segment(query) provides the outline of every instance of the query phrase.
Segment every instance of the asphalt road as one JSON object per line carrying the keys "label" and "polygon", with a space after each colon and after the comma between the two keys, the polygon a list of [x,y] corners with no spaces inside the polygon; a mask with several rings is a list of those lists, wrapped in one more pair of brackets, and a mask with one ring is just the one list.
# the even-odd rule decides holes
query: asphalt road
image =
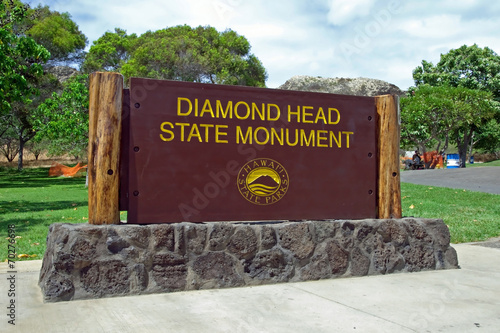
{"label": "asphalt road", "polygon": [[401,182],[440,187],[444,187],[483,192],[494,194],[500,194],[500,167],[468,167],[470,168],[450,169],[408,170],[401,172]]}

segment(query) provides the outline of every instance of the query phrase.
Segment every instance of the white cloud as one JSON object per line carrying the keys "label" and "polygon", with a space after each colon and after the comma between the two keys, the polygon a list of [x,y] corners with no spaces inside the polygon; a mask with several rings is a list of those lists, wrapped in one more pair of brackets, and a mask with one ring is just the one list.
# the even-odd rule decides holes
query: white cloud
{"label": "white cloud", "polygon": [[[433,0],[410,1],[354,0],[175,0],[69,0],[46,1],[52,9],[70,13],[91,42],[101,36],[105,31],[120,27],[131,33],[141,34],[148,30],[155,30],[182,24],[193,26],[210,25],[221,31],[230,28],[248,39],[252,47],[251,51],[262,61],[269,74],[267,85],[274,88],[279,86],[294,75],[309,75],[327,77],[367,77],[385,80],[406,89],[414,83],[410,72],[424,60],[437,62],[441,53],[445,53],[453,48],[476,43],[482,47],[488,46],[500,54],[500,19],[500,3],[487,0],[445,0],[437,2]],[[340,46],[350,46],[352,53],[346,53]]]}
{"label": "white cloud", "polygon": [[412,19],[402,23],[401,29],[411,36],[425,38],[431,38],[435,39],[442,38],[448,38],[461,33],[463,28],[460,16],[456,15],[439,15],[420,19]]}
{"label": "white cloud", "polygon": [[250,40],[278,40],[283,38],[287,38],[285,28],[279,25],[268,23],[264,23],[262,24],[238,25],[237,28],[238,30],[245,31],[245,37]]}
{"label": "white cloud", "polygon": [[357,18],[366,16],[370,13],[373,6],[375,2],[374,0],[331,0],[330,9],[328,13],[328,21],[334,25],[341,26],[346,24]]}

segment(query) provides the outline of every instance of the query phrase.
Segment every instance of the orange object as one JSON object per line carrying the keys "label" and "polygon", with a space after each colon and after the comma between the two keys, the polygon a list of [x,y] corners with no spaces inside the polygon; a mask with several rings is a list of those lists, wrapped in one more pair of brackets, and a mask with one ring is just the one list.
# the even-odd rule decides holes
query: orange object
{"label": "orange object", "polygon": [[49,170],[49,177],[63,176],[64,177],[81,177],[85,175],[85,170],[83,170],[87,168],[87,165],[82,165],[82,163],[78,163],[77,165],[73,167],[69,167],[61,164],[59,163],[54,163]]}
{"label": "orange object", "polygon": [[444,168],[443,157],[436,151],[430,151],[432,152],[427,152],[423,154],[423,158],[425,163],[429,163],[429,167],[430,169],[439,168]]}
{"label": "orange object", "polygon": [[435,167],[439,169],[442,168],[444,168],[444,165],[443,156],[439,154],[436,157],[437,161],[436,162]]}
{"label": "orange object", "polygon": [[423,153],[423,157],[424,163],[431,163],[432,161],[433,155],[438,152],[433,151],[431,152],[427,152]]}

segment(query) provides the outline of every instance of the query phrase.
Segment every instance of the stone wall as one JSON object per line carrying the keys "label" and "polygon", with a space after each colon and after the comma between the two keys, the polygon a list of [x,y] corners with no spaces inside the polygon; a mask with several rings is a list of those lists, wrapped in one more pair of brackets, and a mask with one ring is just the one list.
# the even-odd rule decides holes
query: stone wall
{"label": "stone wall", "polygon": [[49,302],[126,295],[156,293],[201,289],[233,287],[334,278],[453,268],[458,268],[456,252],[451,246],[448,228],[441,220],[420,219],[370,220],[352,221],[319,221],[252,223],[192,223],[137,225],[54,224],[50,226],[47,241],[47,246],[39,281],[45,301]]}

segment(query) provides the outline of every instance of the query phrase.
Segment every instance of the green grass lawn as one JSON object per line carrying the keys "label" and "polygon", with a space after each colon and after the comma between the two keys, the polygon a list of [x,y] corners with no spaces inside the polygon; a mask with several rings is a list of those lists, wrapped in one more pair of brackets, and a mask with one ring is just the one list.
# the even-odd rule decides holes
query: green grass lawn
{"label": "green grass lawn", "polygon": [[7,256],[7,239],[8,225],[14,224],[17,237],[16,251],[18,255],[29,255],[29,258],[15,258],[19,260],[41,259],[45,251],[46,238],[49,225],[56,222],[81,223],[88,220],[88,193],[85,187],[85,178],[72,178],[48,177],[48,168],[38,168],[36,169],[26,169],[20,173],[16,170],[8,169],[0,169],[0,225],[3,245],[0,254],[0,260],[4,261]]}
{"label": "green grass lawn", "polygon": [[[13,224],[17,235],[16,246],[18,260],[42,259],[49,225],[53,223],[86,223],[88,218],[88,193],[85,187],[85,178],[48,178],[48,168],[26,169],[20,173],[15,170],[0,168],[0,218],[1,242],[0,260],[4,261],[8,254],[8,226]],[[427,218],[441,218],[449,226],[453,243],[479,241],[500,235],[500,195],[496,195],[477,192],[417,185],[402,183],[402,197],[403,215]]]}
{"label": "green grass lawn", "polygon": [[402,197],[402,204],[403,216],[407,217],[412,216],[424,218],[440,218],[447,224],[450,230],[451,238],[451,243],[459,243],[485,240],[489,238],[500,236],[500,195],[465,190],[435,187],[423,185],[417,185],[406,183],[401,183]]}
{"label": "green grass lawn", "polygon": [[483,163],[475,163],[471,164],[467,163],[467,167],[476,167],[493,166],[500,166],[500,160],[496,160],[496,161],[487,162]]}

